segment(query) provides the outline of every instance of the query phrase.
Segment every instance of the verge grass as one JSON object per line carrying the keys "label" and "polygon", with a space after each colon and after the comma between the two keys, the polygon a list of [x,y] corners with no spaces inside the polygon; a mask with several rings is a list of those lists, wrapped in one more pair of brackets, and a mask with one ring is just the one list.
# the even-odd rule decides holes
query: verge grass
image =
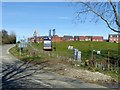
{"label": "verge grass", "polygon": [[[61,42],[53,43],[52,47],[56,46],[56,50],[55,52],[53,48],[53,51],[43,51],[43,43],[32,43],[32,45],[36,50],[37,48],[38,53],[36,55],[35,53],[31,48],[28,44],[28,46],[29,47],[25,48],[21,56],[17,47],[17,46],[11,49],[10,52],[15,56],[18,58],[19,58],[25,61],[25,60],[30,61],[28,60],[32,60],[36,62],[39,62],[47,60],[55,60],[64,58],[66,60],[70,58],[73,59],[73,52],[74,54],[73,50],[68,50],[68,46],[70,45],[82,52],[82,59],[81,57],[82,62],[83,62],[88,59],[89,61],[91,58],[91,54],[92,50],[99,51],[101,51],[101,54],[99,55],[97,55],[95,51],[94,54],[96,58],[97,62],[99,62],[103,60],[107,60],[108,59],[108,48],[110,52],[110,56],[109,58],[112,60],[119,60],[120,58],[119,59],[118,49],[118,45],[117,43],[101,42],[97,42],[81,41],[75,41],[71,42]],[[118,79],[118,72],[114,71],[102,71],[98,69],[96,69],[92,71],[98,71],[106,74],[111,76],[116,79]],[[87,69],[89,67],[85,68],[83,64],[82,67],[79,68]]]}

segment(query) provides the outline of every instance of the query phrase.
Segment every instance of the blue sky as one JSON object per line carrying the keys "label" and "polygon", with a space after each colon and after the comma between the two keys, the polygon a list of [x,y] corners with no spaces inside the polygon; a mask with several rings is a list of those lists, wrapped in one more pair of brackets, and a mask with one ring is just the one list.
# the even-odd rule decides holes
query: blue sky
{"label": "blue sky", "polygon": [[[70,5],[70,3],[66,2],[67,3],[59,2],[3,2],[2,5],[2,28],[7,30],[9,32],[13,31],[16,33],[17,37],[18,39],[18,37],[22,38],[23,36],[27,37],[32,36],[34,31],[37,30],[40,36],[47,35],[48,35],[49,29],[56,29],[56,34],[60,36],[67,35],[73,35],[71,36],[78,35],[89,35],[87,36],[95,35],[104,36],[104,38],[107,38],[109,33],[114,33],[101,21],[97,24],[96,24],[93,22],[89,22],[81,23],[77,24],[73,23],[75,17],[75,13],[74,15],[76,9],[75,7]],[[91,17],[90,15],[89,17]]]}

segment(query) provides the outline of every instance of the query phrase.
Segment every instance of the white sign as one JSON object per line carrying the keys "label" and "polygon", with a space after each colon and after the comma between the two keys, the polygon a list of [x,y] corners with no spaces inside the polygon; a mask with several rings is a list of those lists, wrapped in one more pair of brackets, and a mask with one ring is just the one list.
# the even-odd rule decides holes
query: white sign
{"label": "white sign", "polygon": [[73,46],[70,46],[69,44],[68,49],[69,50],[73,50]]}
{"label": "white sign", "polygon": [[82,59],[81,58],[81,51],[78,51],[78,60]]}
{"label": "white sign", "polygon": [[101,52],[99,51],[97,51],[97,54],[101,54]]}

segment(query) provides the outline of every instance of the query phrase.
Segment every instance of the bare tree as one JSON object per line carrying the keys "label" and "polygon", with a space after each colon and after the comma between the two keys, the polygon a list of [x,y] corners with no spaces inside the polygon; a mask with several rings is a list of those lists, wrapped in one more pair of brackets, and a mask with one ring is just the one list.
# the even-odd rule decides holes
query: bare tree
{"label": "bare tree", "polygon": [[87,2],[84,1],[86,0],[76,0],[79,1],[74,4],[77,10],[75,13],[75,17],[76,15],[75,20],[77,21],[84,22],[90,18],[90,21],[98,22],[100,20],[104,21],[106,25],[107,25],[109,29],[115,32],[120,33],[120,17],[118,17],[119,12],[120,13],[118,9],[119,9],[120,2],[113,2],[112,0],[108,0],[105,2],[92,2],[93,1],[95,0],[91,0],[91,2]]}

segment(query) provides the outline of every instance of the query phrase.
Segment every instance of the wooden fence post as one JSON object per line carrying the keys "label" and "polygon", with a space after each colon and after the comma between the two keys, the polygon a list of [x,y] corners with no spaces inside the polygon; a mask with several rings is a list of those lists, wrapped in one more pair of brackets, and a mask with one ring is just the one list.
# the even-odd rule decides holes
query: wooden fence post
{"label": "wooden fence post", "polygon": [[110,70],[110,57],[109,59],[110,55],[110,51],[108,47],[108,70]]}

